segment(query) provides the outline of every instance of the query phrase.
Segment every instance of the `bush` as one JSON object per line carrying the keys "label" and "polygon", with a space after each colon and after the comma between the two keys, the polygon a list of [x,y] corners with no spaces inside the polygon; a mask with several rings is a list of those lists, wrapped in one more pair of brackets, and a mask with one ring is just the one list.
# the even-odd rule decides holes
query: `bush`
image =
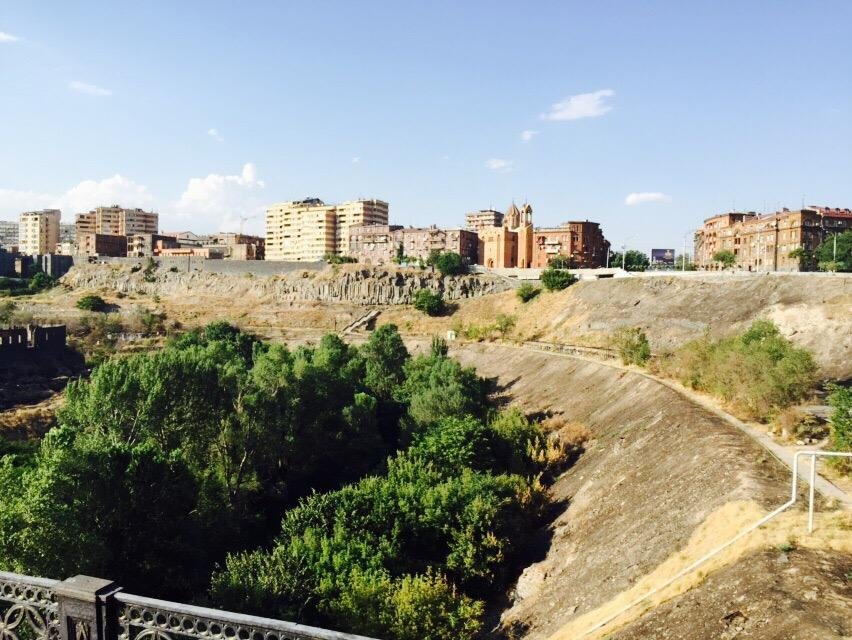
{"label": "bush", "polygon": [[651,356],[651,351],[649,342],[645,333],[639,327],[620,327],[613,335],[612,342],[624,365],[633,364],[643,366],[647,363]]}
{"label": "bush", "polygon": [[[831,392],[828,398],[829,405],[833,408],[830,420],[830,448],[835,451],[852,452],[852,388],[836,386],[831,386]],[[830,463],[838,469],[846,473],[852,473],[852,459],[846,458],[829,458]]]}
{"label": "bush", "polygon": [[577,277],[565,270],[548,268],[542,272],[540,277],[543,287],[549,291],[557,291],[562,290],[577,282]]}
{"label": "bush", "polygon": [[516,321],[514,317],[503,313],[496,315],[494,328],[500,333],[501,337],[505,337],[508,332],[515,326]]}
{"label": "bush", "polygon": [[434,292],[428,289],[421,289],[415,294],[414,307],[429,316],[439,316],[445,311],[445,304],[441,292]]}
{"label": "bush", "polygon": [[4,325],[9,323],[16,309],[16,305],[10,301],[7,301],[0,303],[0,325]]}
{"label": "bush", "polygon": [[538,296],[541,291],[541,289],[525,281],[516,291],[516,294],[521,301],[525,303]]}
{"label": "bush", "polygon": [[571,259],[567,256],[563,256],[559,255],[552,258],[548,261],[548,267],[554,269],[561,269],[566,270],[571,268]]}
{"label": "bush", "polygon": [[776,325],[769,320],[757,320],[743,333],[714,341],[707,336],[684,345],[660,364],[661,373],[678,379],[688,387],[710,393],[724,400],[736,412],[748,419],[770,420],[782,410],[801,401],[811,393],[816,381],[817,365],[809,352],[796,346],[781,335]]}
{"label": "bush", "polygon": [[35,293],[54,286],[56,282],[55,279],[40,271],[37,271],[30,279],[27,287],[30,293]]}
{"label": "bush", "polygon": [[324,255],[323,259],[326,263],[334,265],[346,264],[353,263],[357,263],[357,259],[353,257],[342,255],[328,253]]}
{"label": "bush", "polygon": [[80,298],[75,305],[78,309],[95,312],[104,312],[107,308],[107,304],[103,298],[95,294],[87,294]]}

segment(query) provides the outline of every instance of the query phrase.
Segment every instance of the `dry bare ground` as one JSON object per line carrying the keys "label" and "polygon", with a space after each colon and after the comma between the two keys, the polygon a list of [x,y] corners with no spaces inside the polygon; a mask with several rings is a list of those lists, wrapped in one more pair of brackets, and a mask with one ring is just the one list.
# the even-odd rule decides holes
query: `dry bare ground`
{"label": "dry bare ground", "polygon": [[[511,607],[503,613],[503,628],[509,637],[563,640],[582,637],[581,632],[600,619],[644,579],[643,589],[686,564],[696,551],[725,537],[787,499],[790,473],[764,450],[720,418],[699,407],[675,391],[645,377],[592,362],[494,345],[479,345],[456,348],[452,354],[497,381],[501,394],[532,412],[551,410],[567,420],[584,422],[595,434],[578,462],[553,487],[554,498],[564,506],[547,530],[549,542],[540,560],[526,568],[517,585]],[[808,546],[801,520],[789,515],[790,521],[767,538],[755,538],[730,556],[709,576],[735,575],[735,584],[721,583],[711,592],[734,595],[696,598],[695,591],[672,593],[668,603],[632,621],[621,619],[620,638],[843,638],[848,631],[846,618],[852,599],[848,582],[836,580],[837,568],[852,565],[852,543],[848,518],[831,522],[823,515],[821,534],[839,542],[827,556],[825,540],[813,539]],[[774,545],[792,535],[800,536],[803,550],[795,555],[796,572],[766,576],[763,559],[781,554]],[[829,585],[817,591],[819,615],[802,627],[806,635],[784,635],[801,617],[801,610],[787,608],[815,585]],[[654,615],[695,622],[672,627],[657,623],[666,633],[648,633]],[[741,614],[748,619],[749,636],[728,635]],[[831,570],[824,569],[826,558],[831,558]],[[698,580],[697,589],[706,589],[706,583]],[[754,606],[769,612],[758,616]]]}

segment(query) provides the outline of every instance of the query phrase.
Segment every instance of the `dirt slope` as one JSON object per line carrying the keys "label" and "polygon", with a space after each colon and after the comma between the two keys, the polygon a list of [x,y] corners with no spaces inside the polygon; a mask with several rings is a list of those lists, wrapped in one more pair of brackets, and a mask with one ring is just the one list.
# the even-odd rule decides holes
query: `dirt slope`
{"label": "dirt slope", "polygon": [[[517,586],[513,606],[503,614],[504,626],[523,638],[548,638],[572,619],[603,605],[683,548],[695,530],[713,512],[732,501],[750,501],[767,510],[786,501],[790,473],[743,434],[714,415],[694,405],[678,393],[644,377],[595,363],[495,345],[456,348],[452,354],[477,368],[480,374],[496,378],[504,394],[530,411],[550,410],[586,424],[596,435],[577,464],[554,484],[554,497],[566,506],[550,527],[551,544],[545,558],[526,569]],[[728,605],[685,599],[678,614],[690,619],[690,606],[696,615],[725,617]],[[778,604],[794,596],[785,589],[765,588],[762,596]],[[749,575],[760,571],[759,566],[742,561],[734,570]],[[804,588],[805,573],[790,578],[789,588]],[[692,633],[659,637],[685,638],[726,637]],[[759,597],[745,587],[738,592],[748,600]],[[821,638],[843,637],[828,631]],[[749,637],[777,637],[768,632]],[[790,622],[781,615],[778,625]],[[852,598],[840,602],[848,607]]]}
{"label": "dirt slope", "polygon": [[843,379],[852,378],[852,276],[840,274],[833,277],[822,274],[774,275],[733,277],[705,276],[691,278],[667,277],[644,277],[582,281],[561,292],[543,294],[524,305],[510,292],[460,302],[458,310],[449,318],[426,319],[418,312],[405,308],[387,309],[379,322],[394,322],[410,333],[426,332],[437,333],[461,325],[493,323],[498,313],[515,316],[516,325],[510,336],[519,339],[532,339],[593,346],[606,346],[609,336],[617,327],[625,325],[643,327],[655,352],[671,349],[707,331],[716,336],[744,328],[756,318],[766,317],[776,322],[784,334],[814,353],[826,378]]}

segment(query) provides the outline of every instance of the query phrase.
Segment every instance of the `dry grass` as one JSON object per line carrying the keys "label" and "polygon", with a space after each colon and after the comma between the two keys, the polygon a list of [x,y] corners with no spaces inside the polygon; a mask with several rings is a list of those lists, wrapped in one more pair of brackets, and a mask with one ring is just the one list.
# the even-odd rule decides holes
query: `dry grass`
{"label": "dry grass", "polygon": [[848,533],[852,525],[852,514],[841,512],[818,514],[815,532],[808,536],[806,526],[806,513],[799,511],[787,511],[726,549],[693,572],[679,579],[644,602],[637,605],[600,629],[588,635],[584,635],[586,631],[643,594],[664,584],[697,559],[765,515],[764,511],[757,503],[750,501],[735,501],[724,505],[712,513],[696,530],[685,547],[671,556],[633,586],[601,606],[573,620],[551,636],[549,640],[590,640],[604,637],[634,620],[647,611],[701,584],[707,575],[732,564],[744,557],[766,548],[787,548],[788,545],[852,553],[852,536]]}

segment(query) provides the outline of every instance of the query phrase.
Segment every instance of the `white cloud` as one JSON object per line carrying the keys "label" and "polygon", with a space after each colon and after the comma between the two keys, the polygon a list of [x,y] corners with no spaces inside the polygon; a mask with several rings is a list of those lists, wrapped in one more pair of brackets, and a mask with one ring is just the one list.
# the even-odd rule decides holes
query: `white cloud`
{"label": "white cloud", "polygon": [[353,163],[351,164],[356,164],[360,162],[361,158],[359,157],[353,157],[351,161]]}
{"label": "white cloud", "polygon": [[0,219],[4,220],[13,221],[17,220],[20,213],[26,211],[42,209],[51,207],[55,201],[55,197],[47,194],[42,194],[30,191],[4,189],[0,189]]}
{"label": "white cloud", "polygon": [[605,89],[594,92],[574,95],[566,98],[562,101],[554,104],[547,113],[541,114],[542,119],[550,121],[563,121],[600,116],[610,111],[613,107],[606,102],[606,98],[614,97],[615,93],[612,89]]}
{"label": "white cloud", "polygon": [[670,203],[672,200],[671,196],[660,192],[635,192],[629,194],[625,199],[625,205],[631,206],[646,203]]}
{"label": "white cloud", "polygon": [[0,189],[0,219],[13,220],[18,219],[19,214],[25,211],[47,208],[57,208],[63,211],[63,222],[73,222],[75,214],[87,211],[97,206],[117,204],[127,207],[151,208],[154,204],[154,198],[147,188],[123,176],[117,175],[99,181],[86,179],[59,196],[55,195],[30,191]]}
{"label": "white cloud", "polygon": [[118,204],[127,208],[151,208],[154,204],[154,198],[147,188],[124,176],[117,174],[111,177],[98,181],[94,180],[85,180],[69,190],[54,203],[54,207],[62,209],[65,216],[88,211],[98,206],[106,206],[114,204]]}
{"label": "white cloud", "polygon": [[255,164],[246,163],[239,175],[230,175],[210,174],[203,178],[190,178],[186,188],[174,206],[174,210],[184,219],[188,218],[197,223],[199,228],[215,225],[222,230],[239,230],[241,217],[255,217],[261,215],[264,209],[258,192],[265,187],[265,183],[257,178]]}
{"label": "white cloud", "polygon": [[531,141],[535,136],[539,135],[540,131],[530,130],[523,130],[520,137],[522,142],[527,143]]}
{"label": "white cloud", "polygon": [[18,37],[8,33],[0,31],[0,43],[10,43],[17,42],[21,39]]}
{"label": "white cloud", "polygon": [[485,163],[486,167],[493,171],[500,173],[506,173],[512,171],[514,168],[514,161],[498,158],[490,158]]}
{"label": "white cloud", "polygon": [[69,90],[90,95],[106,97],[112,95],[112,91],[95,85],[78,81],[72,81],[68,83]]}
{"label": "white cloud", "polygon": [[219,142],[223,142],[224,138],[219,132],[216,128],[211,128],[207,130],[207,135]]}

